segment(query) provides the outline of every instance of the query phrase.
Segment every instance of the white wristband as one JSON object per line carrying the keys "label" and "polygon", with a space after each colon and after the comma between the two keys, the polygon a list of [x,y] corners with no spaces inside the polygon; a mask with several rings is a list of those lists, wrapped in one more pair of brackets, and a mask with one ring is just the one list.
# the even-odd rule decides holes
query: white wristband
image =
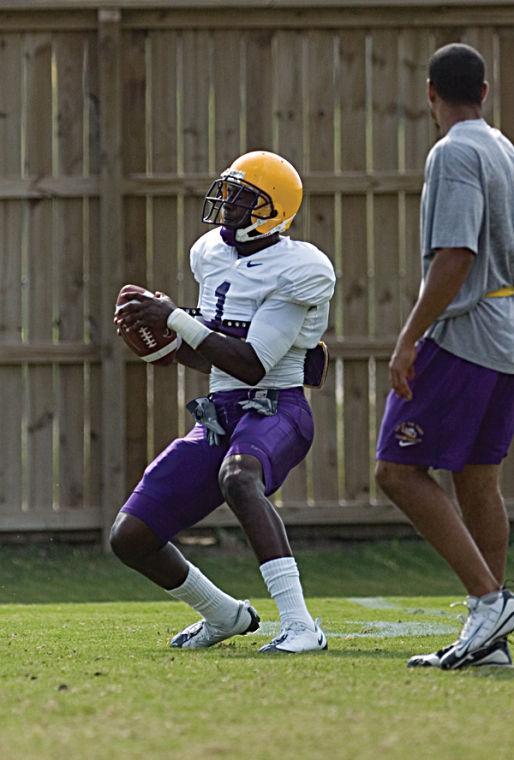
{"label": "white wristband", "polygon": [[169,329],[175,331],[191,348],[196,349],[212,331],[196,319],[180,308],[176,308],[169,316],[167,320],[167,325]]}

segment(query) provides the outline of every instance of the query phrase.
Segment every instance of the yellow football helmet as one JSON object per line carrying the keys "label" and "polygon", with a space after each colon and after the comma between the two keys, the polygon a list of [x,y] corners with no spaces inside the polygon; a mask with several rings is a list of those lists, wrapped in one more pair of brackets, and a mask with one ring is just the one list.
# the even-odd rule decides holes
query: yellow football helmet
{"label": "yellow football helmet", "polygon": [[[302,183],[297,171],[287,160],[276,154],[266,151],[252,151],[241,156],[213,182],[205,197],[202,218],[205,223],[219,224],[235,229],[235,239],[239,242],[245,242],[287,230],[290,226],[301,205],[303,194]],[[240,213],[234,218],[234,209],[239,209]]]}

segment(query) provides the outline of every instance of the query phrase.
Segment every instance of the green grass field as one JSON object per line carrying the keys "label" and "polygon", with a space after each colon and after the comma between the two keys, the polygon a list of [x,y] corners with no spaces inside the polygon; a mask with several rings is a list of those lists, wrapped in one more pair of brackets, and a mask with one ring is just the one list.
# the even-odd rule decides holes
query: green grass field
{"label": "green grass field", "polygon": [[32,759],[205,758],[376,758],[506,758],[512,756],[514,671],[487,668],[451,673],[406,670],[405,661],[413,653],[432,650],[451,639],[459,629],[458,610],[448,604],[463,596],[458,583],[423,543],[399,542],[392,544],[364,544],[327,552],[298,552],[313,614],[321,616],[330,641],[328,653],[298,656],[262,656],[257,649],[276,632],[276,609],[265,596],[251,556],[245,552],[228,555],[196,552],[195,559],[232,593],[251,597],[263,619],[263,631],[202,652],[182,652],[168,649],[169,636],[195,619],[186,605],[162,601],[162,594],[108,557],[87,549],[0,548],[0,757],[4,760]]}

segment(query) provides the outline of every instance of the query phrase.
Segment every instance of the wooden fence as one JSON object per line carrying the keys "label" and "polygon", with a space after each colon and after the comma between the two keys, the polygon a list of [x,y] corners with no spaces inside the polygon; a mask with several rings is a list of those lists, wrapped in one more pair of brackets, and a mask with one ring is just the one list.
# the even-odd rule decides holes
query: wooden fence
{"label": "wooden fence", "polygon": [[[113,300],[122,282],[133,282],[170,292],[183,305],[194,305],[196,296],[187,261],[189,244],[201,233],[201,198],[212,177],[246,149],[267,148],[287,156],[305,177],[306,199],[291,234],[313,241],[332,257],[338,277],[328,336],[333,361],[327,386],[311,396],[317,423],[317,440],[306,462],[294,472],[276,498],[288,522],[308,524],[389,523],[404,519],[377,492],[372,476],[374,443],[387,389],[387,363],[394,337],[418,293],[418,210],[424,158],[435,138],[425,100],[426,63],[431,52],[443,43],[462,40],[478,47],[486,57],[491,90],[485,116],[514,139],[514,6],[510,2],[388,0],[336,0],[314,3],[303,0],[192,1],[136,0],[3,0],[0,10],[0,434],[0,531],[106,529],[148,460],[172,438],[189,428],[183,404],[205,390],[204,380],[188,370],[147,367],[129,355],[112,329]],[[504,467],[504,486],[511,508],[514,504],[514,457]],[[230,523],[230,515],[221,508],[205,524]]]}

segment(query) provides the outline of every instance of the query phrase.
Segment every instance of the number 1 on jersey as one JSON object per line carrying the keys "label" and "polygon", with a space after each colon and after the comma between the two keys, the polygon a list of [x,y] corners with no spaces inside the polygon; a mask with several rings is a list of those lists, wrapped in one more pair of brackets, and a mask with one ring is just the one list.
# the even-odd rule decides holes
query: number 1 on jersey
{"label": "number 1 on jersey", "polygon": [[216,310],[214,320],[217,322],[221,322],[222,320],[225,302],[227,293],[230,287],[230,283],[226,281],[218,286],[215,291],[215,295],[217,298],[216,306]]}

